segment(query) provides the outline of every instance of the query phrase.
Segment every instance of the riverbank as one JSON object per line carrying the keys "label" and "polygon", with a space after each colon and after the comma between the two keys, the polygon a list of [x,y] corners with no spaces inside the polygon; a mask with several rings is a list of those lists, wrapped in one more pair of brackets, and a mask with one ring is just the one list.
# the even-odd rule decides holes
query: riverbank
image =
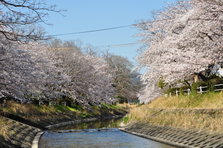
{"label": "riverbank", "polygon": [[180,147],[223,147],[223,92],[215,93],[199,94],[188,96],[161,97],[145,105],[138,105],[133,107],[129,109],[129,114],[123,119],[127,125],[124,131],[151,139]]}
{"label": "riverbank", "polygon": [[41,131],[41,129],[30,126],[26,124],[24,124],[20,122],[3,117],[0,117],[0,120],[4,122],[4,124],[1,124],[1,129],[4,128],[4,134],[1,130],[0,133],[0,147],[3,148],[30,148],[32,145],[33,140],[37,133]]}
{"label": "riverbank", "polygon": [[223,92],[218,93],[199,94],[192,96],[187,96],[161,97],[155,100],[148,104],[144,105],[139,105],[134,107],[130,109],[129,114],[125,118],[126,123],[139,122],[152,125],[160,126],[164,126],[184,129],[187,130],[203,131],[210,134],[215,133],[222,133],[223,129]]}
{"label": "riverbank", "polygon": [[135,135],[149,139],[159,142],[163,143],[177,147],[184,148],[222,148],[223,146],[223,135],[221,134],[208,134],[204,132],[200,131],[201,132],[190,130],[184,130],[177,128],[157,126],[147,124],[143,123],[133,123],[135,124],[131,124],[124,128],[121,128],[122,131]]}
{"label": "riverbank", "polygon": [[[13,121],[7,117],[0,116],[0,147],[31,147],[33,139],[37,133],[43,130],[42,126],[45,129],[50,129],[57,128],[61,126],[78,123],[87,122],[111,118],[117,118],[126,114],[126,111],[120,107],[112,105],[103,104],[100,106],[93,106],[85,109],[79,106],[75,108],[63,106],[37,106],[29,104],[23,105],[11,102],[12,103],[8,103],[6,107],[1,107],[1,112],[6,112],[13,116]],[[25,124],[21,123],[21,121],[29,121],[27,123],[33,125],[39,125],[39,128],[35,127]],[[17,120],[14,116],[18,117]]]}

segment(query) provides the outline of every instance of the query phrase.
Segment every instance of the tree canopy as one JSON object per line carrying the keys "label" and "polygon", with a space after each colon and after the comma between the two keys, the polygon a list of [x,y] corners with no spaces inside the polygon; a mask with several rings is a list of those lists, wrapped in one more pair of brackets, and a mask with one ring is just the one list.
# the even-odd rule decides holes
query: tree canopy
{"label": "tree canopy", "polygon": [[1,36],[4,36],[7,40],[24,42],[43,39],[45,38],[43,29],[41,29],[40,25],[41,23],[45,23],[45,18],[48,14],[49,11],[60,12],[55,9],[55,6],[49,6],[46,4],[46,0],[0,0],[0,32]]}
{"label": "tree canopy", "polygon": [[138,58],[141,65],[146,67],[148,69],[143,78],[147,85],[146,90],[141,97],[142,101],[148,101],[162,94],[161,93],[156,85],[160,78],[164,79],[166,83],[171,84],[178,82],[176,81],[187,79],[193,74],[207,69],[210,64],[214,64],[222,61],[223,49],[222,50],[223,42],[222,26],[223,24],[223,6],[221,1],[213,0],[182,0],[168,6],[162,10],[156,12],[153,20],[141,22],[137,27],[141,30],[141,36],[143,37],[143,41],[149,46]]}

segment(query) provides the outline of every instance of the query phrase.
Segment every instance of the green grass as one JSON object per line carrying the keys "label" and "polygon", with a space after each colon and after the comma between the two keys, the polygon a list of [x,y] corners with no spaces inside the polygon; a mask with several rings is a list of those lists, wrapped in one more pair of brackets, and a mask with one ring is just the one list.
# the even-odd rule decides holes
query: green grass
{"label": "green grass", "polygon": [[124,116],[126,117],[122,118],[123,123],[126,124],[130,121],[130,117],[128,116]]}
{"label": "green grass", "polygon": [[89,113],[82,113],[78,115],[82,118],[84,118],[91,117],[91,114]]}
{"label": "green grass", "polygon": [[30,104],[20,104],[13,102],[7,102],[7,106],[3,108],[1,108],[1,110],[20,116],[28,120],[30,120],[34,122],[38,122],[42,120],[46,121],[49,120],[61,120],[64,118],[82,118],[95,117],[110,116],[114,115],[119,112],[121,112],[122,111],[117,108],[121,108],[122,107],[117,107],[113,105],[103,104],[100,106],[89,106],[86,108],[81,107],[83,106],[73,105],[71,107],[59,105],[52,106],[42,105],[42,106]]}
{"label": "green grass", "polygon": [[122,108],[116,105],[114,105],[102,103],[103,104],[101,104],[103,108],[112,109],[120,109]]}

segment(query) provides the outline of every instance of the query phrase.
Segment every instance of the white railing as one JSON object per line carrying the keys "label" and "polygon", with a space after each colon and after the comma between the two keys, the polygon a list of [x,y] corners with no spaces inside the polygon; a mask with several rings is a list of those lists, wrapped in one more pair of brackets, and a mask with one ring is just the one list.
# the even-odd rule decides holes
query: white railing
{"label": "white railing", "polygon": [[[202,94],[206,92],[207,92],[208,86],[200,86],[196,89],[199,90],[196,92]],[[205,89],[207,90],[202,90]]]}
{"label": "white railing", "polygon": [[221,86],[222,88],[220,89],[216,89],[213,91],[222,91],[223,90],[223,84],[218,84],[213,86],[217,87]]}
{"label": "white railing", "polygon": [[[200,86],[196,88],[197,92],[198,93],[202,94],[208,92],[208,86]],[[223,91],[223,84],[217,84],[215,85],[214,86],[214,90],[215,92],[222,91]],[[171,93],[164,95],[166,96],[170,96],[174,95],[179,96],[180,92],[181,91],[177,90],[173,93],[169,92]],[[185,95],[185,93],[189,96],[191,93],[191,89],[189,88],[187,89],[182,90],[182,92],[184,92]],[[215,88],[217,87],[222,87],[220,88]]]}

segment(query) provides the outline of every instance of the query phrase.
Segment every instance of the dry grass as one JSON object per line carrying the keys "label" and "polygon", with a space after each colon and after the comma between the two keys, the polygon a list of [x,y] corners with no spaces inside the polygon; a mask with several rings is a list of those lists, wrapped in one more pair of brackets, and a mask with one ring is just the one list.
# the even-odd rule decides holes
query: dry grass
{"label": "dry grass", "polygon": [[7,120],[4,119],[6,118],[0,117],[0,136],[6,138],[8,138],[8,126],[9,128]]}
{"label": "dry grass", "polygon": [[7,103],[6,107],[4,107],[0,108],[3,111],[20,116],[26,119],[30,120],[34,122],[38,121],[53,120],[64,118],[67,114],[75,116],[79,112],[74,109],[75,108],[71,108],[64,106],[44,106],[46,105],[41,106],[30,104],[20,104],[13,102],[7,102]]}
{"label": "dry grass", "polygon": [[19,116],[31,121],[35,122],[50,121],[54,121],[69,120],[79,118],[83,118],[99,116],[108,115],[108,114],[113,115],[117,113],[117,111],[119,112],[123,112],[123,108],[120,106],[110,105],[104,104],[100,107],[96,106],[92,106],[92,108],[91,109],[85,108],[81,106],[76,106],[78,105],[71,107],[58,105],[52,106],[48,106],[44,105],[40,106],[31,104],[20,104],[13,102],[7,102],[7,104],[4,108],[0,106],[0,110]]}
{"label": "dry grass", "polygon": [[131,104],[125,103],[123,104],[117,104],[118,107],[125,110],[130,110],[140,105],[135,104]]}
{"label": "dry grass", "polygon": [[180,112],[164,112],[160,111],[160,112],[147,109],[143,107],[137,107],[139,108],[132,109],[129,114],[128,116],[130,120],[130,122],[139,122],[147,123],[155,125],[164,126],[168,126],[186,129],[194,129],[200,131],[205,131],[211,133],[218,132],[222,132],[223,130],[223,114],[211,114],[213,115],[208,114],[204,114]]}
{"label": "dry grass", "polygon": [[[182,111],[180,112],[173,110],[167,110],[170,109],[219,109],[223,108],[223,92],[219,93],[212,93],[187,97],[188,96],[172,97],[167,98],[163,97],[159,98],[153,101],[149,104],[131,108],[129,114],[128,113],[129,122],[142,122],[162,126],[168,126],[186,129],[191,129],[201,131],[205,131],[211,133],[222,133],[223,129],[223,112],[209,113],[202,113]],[[165,110],[158,110],[163,109]]]}
{"label": "dry grass", "polygon": [[171,109],[178,108],[199,108],[212,109],[223,108],[223,92],[217,93],[213,93],[212,91],[212,93],[192,95],[193,96],[183,96],[165,97],[161,97],[153,101],[150,104],[146,105],[150,108],[173,108]]}
{"label": "dry grass", "polygon": [[8,101],[7,106],[8,107],[2,108],[4,112],[5,111],[15,114],[20,114],[33,115],[52,113],[58,111],[55,107],[47,106],[38,106],[30,104],[20,104],[13,102],[9,102]]}

